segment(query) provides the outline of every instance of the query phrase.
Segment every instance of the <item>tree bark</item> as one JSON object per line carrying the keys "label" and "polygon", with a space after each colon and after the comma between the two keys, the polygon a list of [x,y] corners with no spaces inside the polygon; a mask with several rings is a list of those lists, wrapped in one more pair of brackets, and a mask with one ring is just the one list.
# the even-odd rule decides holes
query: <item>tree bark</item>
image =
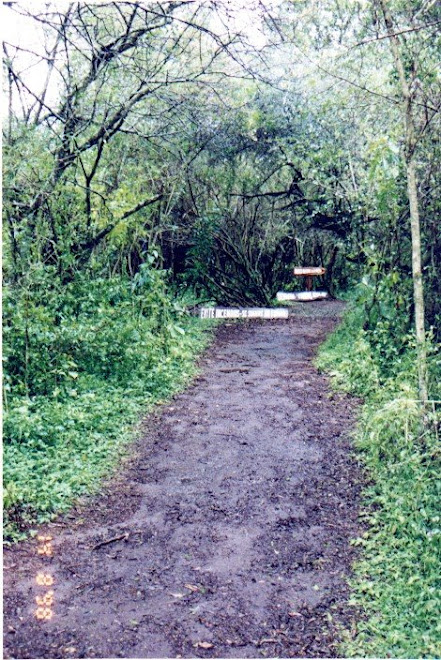
{"label": "tree bark", "polygon": [[421,251],[421,236],[417,178],[415,158],[415,151],[418,141],[414,115],[414,107],[411,87],[406,74],[398,37],[394,30],[393,20],[386,0],[379,0],[389,37],[392,52],[401,87],[405,125],[405,152],[404,156],[407,176],[407,188],[409,203],[411,232],[413,289],[415,328],[417,347],[419,397],[424,409],[427,409],[428,399],[428,380],[427,353],[425,329],[425,314]]}
{"label": "tree bark", "polygon": [[417,184],[416,168],[413,156],[407,163],[407,182],[410,211],[411,234],[412,250],[412,265],[414,308],[418,366],[419,396],[424,407],[426,407],[428,402],[428,381],[427,354],[425,330],[425,311],[421,256],[420,218],[419,214]]}

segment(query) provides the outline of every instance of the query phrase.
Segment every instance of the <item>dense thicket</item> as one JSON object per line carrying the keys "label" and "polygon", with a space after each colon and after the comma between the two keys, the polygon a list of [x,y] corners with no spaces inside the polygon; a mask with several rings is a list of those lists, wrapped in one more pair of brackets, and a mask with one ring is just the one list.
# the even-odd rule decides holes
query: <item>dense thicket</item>
{"label": "dense thicket", "polygon": [[[386,322],[388,313],[399,316],[397,333],[410,329],[412,316],[410,231],[405,158],[405,130],[397,75],[381,15],[381,4],[315,7],[314,12],[299,3],[282,5],[278,15],[263,11],[269,37],[261,53],[246,43],[244,36],[221,28],[222,5],[184,2],[160,4],[128,2],[72,5],[65,11],[15,8],[41,26],[47,74],[34,88],[21,70],[23,52],[6,42],[5,57],[11,112],[5,127],[5,230],[7,234],[6,279],[18,290],[34,265],[53,267],[64,285],[83,270],[134,275],[150,249],[160,249],[162,265],[172,272],[174,281],[193,286],[224,303],[269,303],[278,288],[291,285],[292,264],[314,263],[327,266],[326,286],[333,293],[365,275],[372,290],[367,323]],[[397,3],[392,9],[402,43],[403,58],[411,79],[415,120],[420,130],[416,144],[422,231],[422,253],[426,298],[427,327],[438,326],[439,302],[439,140],[438,8],[431,4],[424,13],[424,3]]]}

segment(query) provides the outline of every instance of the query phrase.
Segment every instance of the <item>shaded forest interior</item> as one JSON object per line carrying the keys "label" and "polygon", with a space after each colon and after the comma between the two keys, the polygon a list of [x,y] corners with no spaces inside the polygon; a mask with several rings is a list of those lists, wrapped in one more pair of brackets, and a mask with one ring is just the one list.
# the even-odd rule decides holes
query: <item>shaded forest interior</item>
{"label": "shaded forest interior", "polygon": [[[423,13],[423,3],[397,3],[392,17],[379,1],[366,7],[324,3],[310,9],[303,3],[235,10],[217,2],[129,3],[74,4],[65,12],[15,5],[10,11],[21,16],[20,30],[36,32],[28,45],[4,42],[9,114],[4,126],[6,279],[15,292],[30,289],[40,276],[66,287],[79,276],[133,277],[154,253],[156,266],[167,271],[171,285],[229,304],[269,304],[280,287],[293,287],[292,265],[325,265],[327,288],[333,293],[351,288],[364,277],[368,326],[393,316],[397,334],[409,331],[412,321],[412,260],[407,165],[415,162],[422,229],[421,257],[426,291],[426,326],[435,326],[440,302],[439,161],[439,9],[434,3]],[[29,61],[37,71],[29,77]],[[389,28],[399,34],[387,39]]]}

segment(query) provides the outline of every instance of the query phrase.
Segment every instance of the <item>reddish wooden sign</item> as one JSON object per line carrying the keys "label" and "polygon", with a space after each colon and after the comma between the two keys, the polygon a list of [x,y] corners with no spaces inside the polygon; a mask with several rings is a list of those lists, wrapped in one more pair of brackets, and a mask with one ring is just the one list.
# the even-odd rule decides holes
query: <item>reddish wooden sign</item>
{"label": "reddish wooden sign", "polygon": [[299,276],[317,276],[322,275],[325,273],[326,269],[323,267],[295,267],[294,270],[294,275]]}

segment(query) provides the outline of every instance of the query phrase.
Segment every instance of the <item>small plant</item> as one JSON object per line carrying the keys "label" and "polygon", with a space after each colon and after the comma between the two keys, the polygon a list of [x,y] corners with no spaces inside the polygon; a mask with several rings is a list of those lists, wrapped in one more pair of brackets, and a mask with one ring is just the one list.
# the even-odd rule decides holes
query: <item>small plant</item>
{"label": "small plant", "polygon": [[[366,532],[352,543],[362,548],[362,554],[354,569],[350,604],[358,610],[358,615],[351,628],[342,632],[341,654],[345,657],[439,657],[441,650],[441,631],[439,616],[441,604],[439,578],[441,563],[441,522],[439,513],[441,453],[436,431],[421,431],[420,408],[417,399],[415,353],[411,338],[407,338],[404,351],[387,350],[389,365],[384,368],[382,355],[367,337],[363,325],[364,316],[360,306],[352,306],[340,327],[321,348],[318,365],[330,373],[336,386],[364,398],[364,403],[355,435],[355,442],[369,478],[369,485],[365,490],[361,517],[367,528]],[[391,342],[379,327],[380,342]],[[433,358],[432,369],[439,369]],[[438,404],[433,402],[435,413]]]}

